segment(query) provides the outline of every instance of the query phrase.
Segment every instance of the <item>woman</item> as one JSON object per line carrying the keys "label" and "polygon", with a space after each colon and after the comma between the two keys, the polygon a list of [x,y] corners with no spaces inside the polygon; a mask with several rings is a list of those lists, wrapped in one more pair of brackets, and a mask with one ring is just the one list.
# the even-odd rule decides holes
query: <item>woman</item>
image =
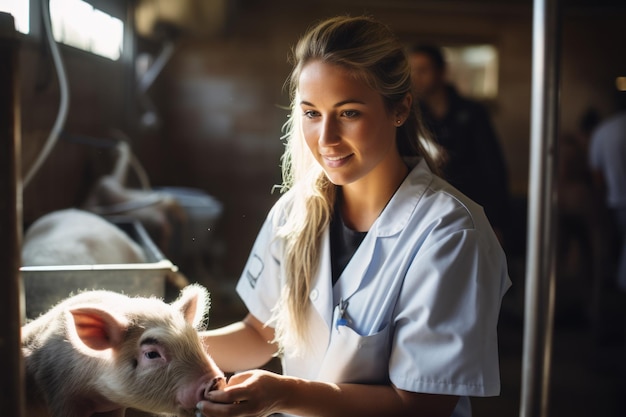
{"label": "woman", "polygon": [[[283,168],[284,194],[270,212],[258,236],[237,288],[250,313],[241,322],[203,334],[210,353],[223,370],[234,372],[225,389],[209,392],[197,408],[205,416],[261,416],[278,413],[306,416],[470,416],[468,396],[498,395],[499,385],[496,327],[501,299],[509,285],[505,257],[481,208],[436,176],[436,149],[425,139],[411,95],[410,67],[401,45],[387,27],[367,17],[336,17],[317,24],[301,39],[295,50],[295,65],[290,79],[292,103]],[[283,376],[257,369],[276,355],[282,356]]]}

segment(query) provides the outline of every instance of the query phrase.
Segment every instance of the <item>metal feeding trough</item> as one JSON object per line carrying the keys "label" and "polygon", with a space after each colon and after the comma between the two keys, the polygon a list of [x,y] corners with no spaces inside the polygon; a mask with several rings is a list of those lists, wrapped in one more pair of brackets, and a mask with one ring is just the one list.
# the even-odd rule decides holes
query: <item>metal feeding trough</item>
{"label": "metal feeding trough", "polygon": [[120,264],[25,266],[20,268],[23,283],[25,312],[26,319],[34,319],[65,298],[82,290],[101,289],[115,291],[134,296],[155,296],[161,298],[165,296],[166,284],[168,280],[175,281],[178,274],[178,268],[161,253],[139,221],[124,219],[110,219],[126,233],[145,251],[146,263]]}

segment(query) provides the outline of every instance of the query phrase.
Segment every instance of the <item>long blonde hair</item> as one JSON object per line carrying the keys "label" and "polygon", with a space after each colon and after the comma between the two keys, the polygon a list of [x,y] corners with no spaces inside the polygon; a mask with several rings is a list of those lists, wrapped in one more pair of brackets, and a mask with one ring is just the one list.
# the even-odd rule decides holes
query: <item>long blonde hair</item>
{"label": "long blonde hair", "polygon": [[[411,90],[410,67],[402,45],[388,27],[368,17],[339,16],[325,20],[312,27],[300,40],[293,51],[292,58],[294,67],[288,81],[291,103],[291,114],[285,126],[286,149],[282,157],[282,191],[290,190],[291,196],[285,223],[278,229],[278,237],[284,239],[285,247],[283,270],[285,274],[285,282],[280,302],[276,306],[270,323],[275,329],[276,339],[282,351],[295,355],[305,352],[307,345],[309,296],[321,252],[321,238],[331,219],[336,195],[336,186],[332,184],[313,157],[304,140],[300,123],[302,115],[299,106],[298,82],[302,68],[313,60],[342,66],[383,96],[387,110],[391,110],[400,103]],[[415,102],[408,118],[397,130],[397,145],[401,156],[422,156],[434,172],[438,172],[438,149],[422,126]]]}

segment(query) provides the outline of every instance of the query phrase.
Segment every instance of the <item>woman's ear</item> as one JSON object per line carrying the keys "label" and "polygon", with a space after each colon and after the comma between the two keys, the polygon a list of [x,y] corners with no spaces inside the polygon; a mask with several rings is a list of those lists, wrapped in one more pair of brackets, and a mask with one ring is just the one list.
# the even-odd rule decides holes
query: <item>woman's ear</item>
{"label": "woman's ear", "polygon": [[395,115],[394,122],[397,127],[401,126],[405,122],[408,117],[412,107],[412,95],[408,92],[404,97],[401,102],[396,105]]}

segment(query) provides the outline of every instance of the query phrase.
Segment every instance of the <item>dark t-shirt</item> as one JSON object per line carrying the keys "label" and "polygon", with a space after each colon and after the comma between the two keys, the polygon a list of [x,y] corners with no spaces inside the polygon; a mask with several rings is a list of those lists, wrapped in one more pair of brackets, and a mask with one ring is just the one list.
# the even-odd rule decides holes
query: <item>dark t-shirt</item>
{"label": "dark t-shirt", "polygon": [[331,259],[332,281],[334,285],[350,260],[365,237],[368,232],[358,232],[351,229],[345,225],[339,211],[335,207],[335,211],[330,223],[330,241]]}

